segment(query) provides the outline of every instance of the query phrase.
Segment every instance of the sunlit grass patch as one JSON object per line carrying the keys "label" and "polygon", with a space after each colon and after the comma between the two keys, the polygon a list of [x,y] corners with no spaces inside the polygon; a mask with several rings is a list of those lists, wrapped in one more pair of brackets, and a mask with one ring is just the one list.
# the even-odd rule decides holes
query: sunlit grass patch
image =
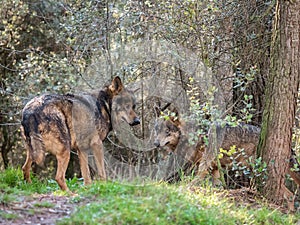
{"label": "sunlit grass patch", "polygon": [[[78,208],[71,218],[61,221],[60,224],[67,224],[78,223],[93,224],[97,223],[108,224],[119,224],[123,223],[134,224],[166,224],[175,223],[181,221],[187,224],[197,221],[197,217],[199,209],[198,205],[193,205],[186,201],[184,195],[174,191],[174,187],[163,184],[155,184],[142,186],[124,185],[117,183],[107,182],[109,183],[100,183],[94,184],[84,193],[88,196],[93,196],[97,195],[99,198],[95,199],[94,202],[90,203]],[[200,221],[201,217],[198,217],[198,221]]]}
{"label": "sunlit grass patch", "polygon": [[[48,179],[40,180],[36,177],[32,175],[31,176],[32,183],[28,183],[24,181],[23,174],[22,170],[19,168],[9,168],[0,173],[0,189],[9,192],[17,192],[19,191],[23,193],[21,194],[40,193],[49,193],[57,191],[57,193],[60,193],[60,189],[56,181],[52,179]],[[82,180],[79,179],[75,177],[73,179],[69,179],[67,180],[67,184],[71,191],[75,191],[80,188],[83,184]]]}
{"label": "sunlit grass patch", "polygon": [[13,168],[9,168],[2,172],[0,174],[0,183],[4,184],[5,188],[3,189],[8,192],[13,192],[17,193],[18,191],[22,192],[22,194],[37,192],[38,193],[44,193],[48,191],[50,186],[53,188],[53,185],[50,184],[52,183],[43,182],[39,181],[36,177],[32,176],[32,183],[26,183],[23,178],[23,174],[21,169],[17,168],[17,169]]}
{"label": "sunlit grass patch", "polygon": [[257,209],[250,209],[246,206],[238,206],[233,202],[223,197],[220,192],[213,189],[200,189],[192,192],[186,184],[178,185],[172,185],[156,183],[150,185],[138,186],[122,184],[115,182],[95,182],[90,186],[79,190],[78,193],[84,199],[85,197],[91,199],[88,204],[84,204],[78,208],[71,216],[58,222],[58,224],[124,224],[294,224],[299,216],[293,216],[283,214],[276,210],[270,210],[263,206]]}

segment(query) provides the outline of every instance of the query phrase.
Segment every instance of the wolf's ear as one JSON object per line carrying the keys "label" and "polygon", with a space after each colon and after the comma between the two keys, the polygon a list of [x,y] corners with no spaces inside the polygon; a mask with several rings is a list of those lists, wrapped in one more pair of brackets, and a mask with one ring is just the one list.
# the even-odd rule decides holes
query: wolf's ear
{"label": "wolf's ear", "polygon": [[157,118],[161,116],[161,112],[162,112],[160,108],[161,107],[155,106],[154,105],[155,114],[156,118]]}
{"label": "wolf's ear", "polygon": [[121,80],[119,76],[116,76],[112,81],[111,85],[109,87],[110,91],[115,95],[117,95],[119,93],[123,90],[123,85]]}
{"label": "wolf's ear", "polygon": [[178,117],[174,118],[174,117],[171,119],[174,124],[178,127],[180,127],[182,124]]}

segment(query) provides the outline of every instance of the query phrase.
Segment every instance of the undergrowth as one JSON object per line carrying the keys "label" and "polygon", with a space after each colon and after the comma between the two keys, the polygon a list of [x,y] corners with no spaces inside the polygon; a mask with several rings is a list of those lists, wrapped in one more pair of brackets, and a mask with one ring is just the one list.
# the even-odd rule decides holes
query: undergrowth
{"label": "undergrowth", "polygon": [[[82,185],[82,181],[75,178],[66,182],[70,188],[77,195],[68,197],[70,203],[74,205],[74,211],[68,216],[55,222],[60,225],[71,224],[296,224],[300,219],[300,214],[284,214],[277,210],[269,208],[264,203],[258,204],[259,207],[252,208],[250,205],[238,203],[226,198],[222,191],[213,188],[209,186],[203,187],[195,187],[190,185],[190,183],[182,183],[174,185],[157,182],[140,185],[133,183],[104,182],[96,181],[91,185],[86,187]],[[4,204],[8,205],[12,202],[21,201],[17,196],[30,196],[38,193],[61,194],[56,183],[53,180],[41,182],[32,176],[33,184],[28,184],[23,181],[22,173],[20,169],[9,169],[0,173],[0,205]],[[2,212],[0,207],[0,218],[13,221],[14,219],[13,214],[9,215]],[[53,207],[53,205],[40,202],[36,207]]]}

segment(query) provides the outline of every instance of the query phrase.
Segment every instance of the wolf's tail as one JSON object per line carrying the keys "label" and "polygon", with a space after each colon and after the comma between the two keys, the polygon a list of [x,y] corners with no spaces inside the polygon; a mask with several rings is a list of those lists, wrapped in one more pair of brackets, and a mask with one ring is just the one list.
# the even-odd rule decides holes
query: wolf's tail
{"label": "wolf's tail", "polygon": [[39,119],[37,114],[32,113],[26,114],[26,112],[24,112],[21,124],[22,125],[23,137],[25,141],[31,157],[34,162],[41,166],[45,165],[44,164],[45,154],[45,147],[43,143],[42,137],[39,131],[38,124],[39,126]]}

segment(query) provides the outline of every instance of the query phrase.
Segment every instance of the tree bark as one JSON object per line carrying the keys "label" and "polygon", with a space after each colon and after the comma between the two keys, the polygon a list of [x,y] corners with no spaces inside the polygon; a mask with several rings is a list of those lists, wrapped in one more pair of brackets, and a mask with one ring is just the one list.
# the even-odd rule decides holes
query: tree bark
{"label": "tree bark", "polygon": [[299,82],[300,66],[299,44],[300,38],[300,0],[292,1],[278,0],[276,7],[271,48],[271,61],[269,77],[267,85],[265,107],[263,115],[263,120],[261,134],[259,144],[257,150],[257,155],[262,157],[263,161],[267,163],[267,176],[266,184],[258,189],[270,200],[277,203],[282,203],[284,199],[292,200],[285,185],[285,178],[288,168],[291,151],[292,130],[294,123]]}

